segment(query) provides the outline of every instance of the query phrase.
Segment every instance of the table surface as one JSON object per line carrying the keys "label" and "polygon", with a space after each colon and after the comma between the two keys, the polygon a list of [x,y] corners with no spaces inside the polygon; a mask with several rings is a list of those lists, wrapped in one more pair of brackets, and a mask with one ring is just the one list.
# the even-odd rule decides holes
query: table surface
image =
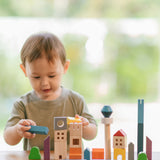
{"label": "table surface", "polygon": [[[29,160],[28,158],[30,151],[0,151],[0,160]],[[152,160],[159,160],[160,158],[160,152],[153,152],[152,156]],[[53,151],[50,151],[50,160],[54,160],[54,155]],[[44,155],[43,151],[40,151],[41,155],[41,160],[44,160]],[[136,156],[137,157],[135,152],[135,160],[136,158],[137,160]],[[126,160],[127,158],[127,152],[126,154]]]}
{"label": "table surface", "polygon": [[[28,160],[28,158],[30,151],[1,151],[0,154],[0,160]],[[51,151],[50,154],[51,159],[49,160],[53,160],[53,151]],[[39,152],[41,153],[41,159],[43,160],[43,155],[44,155],[43,151]]]}

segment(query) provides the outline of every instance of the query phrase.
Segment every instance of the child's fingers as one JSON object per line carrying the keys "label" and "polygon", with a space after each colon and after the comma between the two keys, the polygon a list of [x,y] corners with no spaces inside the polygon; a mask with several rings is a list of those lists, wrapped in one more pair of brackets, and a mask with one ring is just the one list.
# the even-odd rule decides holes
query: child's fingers
{"label": "child's fingers", "polygon": [[82,123],[82,126],[85,126],[89,124],[89,123],[88,119],[84,118],[85,117],[80,116],[77,114],[76,113],[75,118],[77,118],[81,119]]}
{"label": "child's fingers", "polygon": [[29,121],[25,120],[27,119],[23,119],[19,121],[19,124],[26,126],[26,125],[29,126],[30,125]]}
{"label": "child's fingers", "polygon": [[88,123],[90,122],[86,121],[81,124],[84,126],[86,126],[90,124]]}
{"label": "child's fingers", "polygon": [[75,118],[79,118],[81,117],[77,114],[76,113]]}
{"label": "child's fingers", "polygon": [[24,132],[30,129],[32,127],[30,126],[23,126],[22,125],[21,130]]}
{"label": "child's fingers", "polygon": [[31,139],[35,137],[36,135],[37,134],[33,134],[29,132],[24,132],[23,137],[29,139]]}
{"label": "child's fingers", "polygon": [[27,119],[24,119],[20,120],[19,124],[27,126],[26,125],[30,126],[28,125],[36,125],[36,124],[33,120]]}
{"label": "child's fingers", "polygon": [[31,124],[28,125],[32,125],[36,126],[36,123],[32,120],[28,119],[27,121]]}

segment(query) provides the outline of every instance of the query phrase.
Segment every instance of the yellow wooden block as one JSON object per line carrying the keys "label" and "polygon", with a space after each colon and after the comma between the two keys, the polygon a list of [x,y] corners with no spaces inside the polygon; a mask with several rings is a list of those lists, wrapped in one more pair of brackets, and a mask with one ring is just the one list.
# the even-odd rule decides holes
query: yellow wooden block
{"label": "yellow wooden block", "polygon": [[71,117],[67,117],[67,124],[74,123],[81,123],[82,122],[80,118]]}
{"label": "yellow wooden block", "polygon": [[124,149],[119,148],[115,148],[114,151],[114,160],[117,160],[117,156],[120,155],[122,156],[122,160],[126,160],[126,150]]}

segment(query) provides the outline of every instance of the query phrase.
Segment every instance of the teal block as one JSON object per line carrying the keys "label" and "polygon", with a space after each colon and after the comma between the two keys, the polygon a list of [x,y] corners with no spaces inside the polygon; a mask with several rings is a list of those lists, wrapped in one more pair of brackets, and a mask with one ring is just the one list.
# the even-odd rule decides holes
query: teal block
{"label": "teal block", "polygon": [[144,100],[142,99],[140,100],[139,98],[138,103],[138,127],[137,142],[137,152],[139,153],[143,151],[143,135],[144,125],[143,127],[144,123],[143,125],[144,119]]}
{"label": "teal block", "polygon": [[138,103],[138,123],[143,123],[144,119],[144,100],[142,99],[140,100],[139,98]]}
{"label": "teal block", "polygon": [[47,135],[49,130],[48,127],[40,126],[32,126],[31,124],[31,129],[28,130],[29,133],[30,131],[33,135],[33,133],[38,134],[42,134]]}
{"label": "teal block", "polygon": [[90,160],[90,152],[89,148],[86,148],[84,151],[84,159],[89,160]]}

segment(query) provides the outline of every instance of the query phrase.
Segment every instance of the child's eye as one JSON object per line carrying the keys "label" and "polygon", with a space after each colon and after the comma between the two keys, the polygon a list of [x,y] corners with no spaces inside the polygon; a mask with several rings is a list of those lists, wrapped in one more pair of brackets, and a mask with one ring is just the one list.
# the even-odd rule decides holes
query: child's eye
{"label": "child's eye", "polygon": [[41,77],[37,76],[33,78],[38,79]]}
{"label": "child's eye", "polygon": [[49,78],[54,78],[55,76],[56,75],[53,75],[49,76]]}

